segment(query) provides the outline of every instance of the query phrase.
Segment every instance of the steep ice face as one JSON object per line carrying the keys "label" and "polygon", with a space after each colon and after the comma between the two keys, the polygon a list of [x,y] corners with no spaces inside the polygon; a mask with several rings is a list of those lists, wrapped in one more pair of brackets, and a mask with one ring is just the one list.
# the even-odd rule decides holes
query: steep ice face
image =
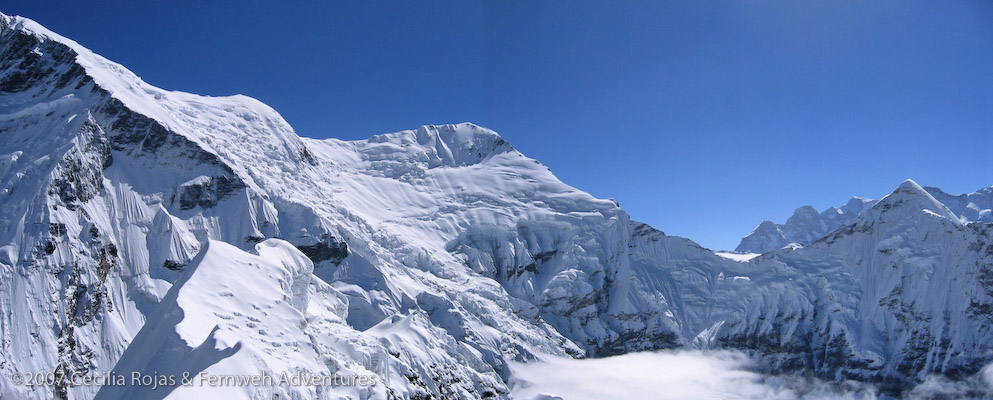
{"label": "steep ice face", "polygon": [[884,375],[883,382],[896,386],[921,378],[926,373],[939,373],[961,377],[978,368],[989,358],[988,350],[974,351],[981,343],[990,341],[991,302],[992,298],[993,251],[990,224],[978,222],[964,224],[946,207],[912,181],[907,181],[864,213],[854,223],[843,227],[802,249],[772,253],[772,257],[794,268],[820,271],[825,276],[838,275],[824,282],[837,303],[837,317],[847,322],[838,323],[837,332],[844,332],[844,357],[838,359],[852,366],[843,376],[862,377],[873,374]]}
{"label": "steep ice face", "polygon": [[[384,397],[501,398],[509,396],[510,361],[526,362],[541,354],[581,357],[678,347],[746,349],[765,360],[770,371],[808,371],[822,376],[890,382],[899,390],[931,371],[950,375],[973,372],[990,357],[990,225],[962,222],[963,211],[987,207],[979,196],[950,209],[915,184],[907,183],[878,204],[862,198],[823,213],[804,208],[784,226],[763,223],[766,241],[800,241],[805,245],[776,250],[750,260],[730,260],[683,238],[670,236],[632,219],[612,201],[597,199],[558,180],[546,167],[514,150],[495,132],[470,124],[430,126],[351,142],[300,138],[272,109],[244,96],[204,97],[153,88],[119,66],[21,17],[0,17],[0,149],[0,269],[0,380],[16,372],[60,371],[70,373],[138,370],[272,372],[290,369],[319,373],[374,372],[385,385],[369,389],[264,388],[208,395],[332,397]],[[13,396],[89,398],[97,394],[94,386],[19,387],[1,380],[0,388]],[[115,398],[141,394],[142,388],[110,388],[98,395]],[[179,387],[169,393],[185,397],[192,388]],[[152,364],[147,354],[163,354]]]}
{"label": "steep ice face", "polygon": [[[768,269],[783,277],[744,295],[762,298],[743,303],[760,307],[736,313],[700,338],[704,344],[758,350],[772,369],[808,369],[825,378],[866,380],[880,383],[891,394],[931,373],[962,377],[979,370],[989,359],[989,351],[983,343],[992,340],[990,327],[993,275],[993,225],[981,222],[963,223],[951,210],[914,182],[908,180],[849,223],[805,246],[770,252],[752,261],[751,282]],[[787,288],[778,293],[767,290],[785,283]]]}

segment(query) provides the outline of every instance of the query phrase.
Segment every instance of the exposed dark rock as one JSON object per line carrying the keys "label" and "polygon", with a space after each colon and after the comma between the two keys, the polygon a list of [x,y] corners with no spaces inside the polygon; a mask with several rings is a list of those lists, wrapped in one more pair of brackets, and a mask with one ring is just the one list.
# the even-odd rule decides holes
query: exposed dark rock
{"label": "exposed dark rock", "polygon": [[633,331],[631,332],[623,332],[615,339],[601,343],[592,342],[587,343],[587,347],[591,349],[590,356],[599,357],[604,357],[623,354],[638,351],[670,349],[674,349],[681,346],[678,335],[671,332],[657,332]]}
{"label": "exposed dark rock", "polygon": [[170,260],[165,260],[163,263],[163,267],[167,269],[175,271],[179,271],[183,270],[186,265],[182,263],[176,261]]}
{"label": "exposed dark rock", "polygon": [[312,245],[297,245],[296,247],[316,264],[325,261],[329,261],[334,265],[339,265],[349,254],[347,243],[336,238],[328,234],[324,234],[319,242]]}
{"label": "exposed dark rock", "polygon": [[264,237],[256,236],[247,236],[243,239],[247,242],[254,243],[258,243],[266,239]]}
{"label": "exposed dark rock", "polygon": [[58,196],[61,201],[69,207],[74,203],[87,201],[100,194],[103,189],[103,170],[112,163],[109,145],[100,127],[87,120],[80,129],[81,136],[85,141],[74,147],[64,156],[62,161],[57,167],[48,191],[49,195]]}
{"label": "exposed dark rock", "polygon": [[59,223],[51,223],[49,226],[49,231],[50,235],[55,236],[62,236],[67,233],[65,224]]}
{"label": "exposed dark rock", "polygon": [[320,165],[316,159],[306,146],[304,145],[299,153],[299,157],[302,161],[306,162],[311,165],[315,166]]}
{"label": "exposed dark rock", "polygon": [[234,175],[233,171],[219,159],[216,155],[205,150],[184,136],[173,132],[155,120],[142,114],[132,111],[118,99],[111,97],[101,88],[95,89],[104,93],[109,99],[97,110],[102,120],[110,121],[110,144],[113,150],[132,153],[145,153],[153,158],[164,147],[176,149],[185,157],[204,164],[220,166],[227,175]]}
{"label": "exposed dark rock", "polygon": [[46,241],[43,247],[43,251],[48,255],[53,254],[56,249],[56,243],[52,241]]}
{"label": "exposed dark rock", "polygon": [[108,245],[100,249],[100,255],[98,275],[101,283],[106,281],[106,277],[116,261],[117,255],[118,255],[116,246],[113,244],[108,244]]}
{"label": "exposed dark rock", "polygon": [[217,205],[219,201],[232,192],[247,187],[240,179],[223,176],[210,177],[206,182],[181,186],[178,198],[180,209],[187,210],[197,207],[205,208],[209,208]]}
{"label": "exposed dark rock", "polygon": [[117,247],[113,244],[111,243],[106,246],[107,251],[112,257],[116,257],[118,256],[118,252]]}

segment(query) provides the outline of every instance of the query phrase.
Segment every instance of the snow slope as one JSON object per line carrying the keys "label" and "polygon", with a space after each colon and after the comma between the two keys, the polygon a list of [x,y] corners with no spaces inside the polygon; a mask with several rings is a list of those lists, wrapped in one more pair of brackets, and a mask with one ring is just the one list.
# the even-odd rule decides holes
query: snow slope
{"label": "snow slope", "polygon": [[[430,126],[356,141],[301,139],[273,109],[245,96],[207,97],[155,89],[125,69],[22,17],[0,17],[0,332],[0,394],[26,398],[105,398],[214,396],[316,398],[505,398],[511,395],[512,364],[550,356],[601,356],[668,348],[734,348],[752,352],[768,370],[880,382],[899,392],[933,373],[957,376],[974,373],[993,357],[990,327],[993,246],[988,222],[963,220],[912,182],[803,247],[773,251],[751,259],[731,259],[633,220],[612,201],[597,199],[558,180],[546,167],[516,151],[495,132],[472,124]],[[82,385],[18,386],[4,379],[25,372],[100,373],[153,371],[253,374],[300,371],[310,374],[376,374],[379,384],[372,387],[169,387],[151,392],[140,386],[98,387]],[[981,200],[962,200],[964,210],[989,206]]]}

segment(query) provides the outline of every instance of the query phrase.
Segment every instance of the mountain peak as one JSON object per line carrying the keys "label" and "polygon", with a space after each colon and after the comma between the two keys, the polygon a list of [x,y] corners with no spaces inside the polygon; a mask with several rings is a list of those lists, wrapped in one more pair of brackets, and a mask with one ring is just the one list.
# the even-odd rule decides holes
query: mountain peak
{"label": "mountain peak", "polygon": [[496,132],[469,122],[463,122],[456,124],[432,125],[424,125],[416,131],[418,144],[426,144],[435,138],[439,138],[447,144],[456,147],[464,147],[481,146],[485,144],[490,144],[483,147],[491,147],[495,150],[506,150],[511,146]]}
{"label": "mountain peak", "polygon": [[[90,107],[95,119],[111,119],[126,115],[131,119],[118,122],[118,126],[131,125],[136,127],[132,137],[110,139],[132,141],[139,150],[155,153],[163,151],[162,146],[187,146],[178,151],[192,151],[223,163],[251,187],[256,188],[275,172],[297,171],[300,165],[315,165],[316,161],[292,128],[275,110],[255,99],[241,95],[213,97],[160,89],[147,83],[123,66],[107,59],[27,18],[2,16],[0,26],[0,50],[3,54],[0,66],[6,73],[0,76],[0,92],[7,94],[5,106],[23,113],[29,112],[37,104],[36,97],[57,95],[61,102],[45,103],[47,107],[60,106],[67,120],[72,121],[75,115],[87,115],[72,107]],[[51,135],[55,132],[76,132],[74,127],[53,128],[39,125],[37,133]],[[284,182],[282,178],[270,180],[277,183]],[[43,119],[38,124],[48,123]]]}
{"label": "mountain peak", "polygon": [[444,166],[454,167],[475,165],[496,155],[516,151],[513,147],[498,134],[492,130],[467,122],[457,124],[425,125],[415,130],[407,130],[394,133],[377,135],[369,139],[368,143],[382,147],[376,154],[383,155],[399,152],[408,153],[407,159],[426,161],[429,168]]}
{"label": "mountain peak", "polygon": [[787,224],[808,223],[818,218],[820,214],[815,208],[809,205],[805,205],[796,209],[789,219],[788,217]]}
{"label": "mountain peak", "polygon": [[883,198],[867,213],[869,218],[885,214],[901,213],[910,218],[921,212],[948,219],[956,224],[961,224],[959,218],[946,206],[936,199],[921,186],[911,179],[907,179],[902,183],[891,193]]}
{"label": "mountain peak", "polygon": [[921,186],[911,179],[906,179],[898,186],[897,190],[911,190],[923,193],[926,193],[922,186]]}

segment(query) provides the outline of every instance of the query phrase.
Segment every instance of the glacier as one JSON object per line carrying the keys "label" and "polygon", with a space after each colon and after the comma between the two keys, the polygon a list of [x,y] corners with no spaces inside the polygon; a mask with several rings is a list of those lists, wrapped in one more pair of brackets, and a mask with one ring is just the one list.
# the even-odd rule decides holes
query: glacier
{"label": "glacier", "polygon": [[[435,125],[353,141],[301,138],[275,110],[247,96],[209,97],[158,89],[124,68],[23,17],[0,16],[0,396],[16,398],[412,398],[511,398],[520,365],[550,359],[600,357],[663,349],[736,350],[755,358],[755,370],[875,384],[897,396],[935,375],[955,379],[977,375],[993,358],[993,222],[990,212],[993,188],[958,197],[908,181],[881,200],[858,199],[825,215],[806,208],[783,226],[770,225],[740,250],[762,254],[737,260],[634,220],[612,200],[599,199],[559,181],[549,169],[519,152],[494,131],[470,123]],[[351,374],[376,376],[376,386],[186,386],[174,381],[153,390],[143,385],[79,385],[64,379],[40,387],[15,384],[12,375],[43,372],[64,376],[138,372],[170,374]]]}

